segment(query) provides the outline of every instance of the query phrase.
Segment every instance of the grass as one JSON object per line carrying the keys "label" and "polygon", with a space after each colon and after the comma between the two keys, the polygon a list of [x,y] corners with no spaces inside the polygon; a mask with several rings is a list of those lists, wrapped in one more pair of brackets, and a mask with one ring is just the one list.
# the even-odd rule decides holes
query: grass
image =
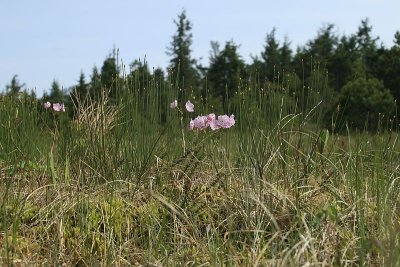
{"label": "grass", "polygon": [[169,108],[169,103],[183,94],[170,83],[149,78],[145,79],[120,80],[116,100],[107,98],[105,93],[98,101],[83,100],[73,121],[66,120],[65,115],[45,111],[41,104],[27,98],[0,97],[0,263],[6,265],[127,266],[131,265],[168,266],[184,265],[219,266],[397,266],[400,262],[399,181],[400,175],[398,133],[382,126],[378,133],[356,132],[349,134],[327,133],[320,122],[324,116],[326,93],[316,85],[297,94],[308,98],[294,98],[284,82],[264,85],[254,82],[240,88],[225,108],[236,115],[237,124],[232,128],[215,131],[187,131],[190,117],[214,111],[220,115],[223,108],[210,104],[218,102],[207,93],[208,99],[189,91],[179,102],[182,111],[185,99],[190,99],[195,105],[195,115]]}

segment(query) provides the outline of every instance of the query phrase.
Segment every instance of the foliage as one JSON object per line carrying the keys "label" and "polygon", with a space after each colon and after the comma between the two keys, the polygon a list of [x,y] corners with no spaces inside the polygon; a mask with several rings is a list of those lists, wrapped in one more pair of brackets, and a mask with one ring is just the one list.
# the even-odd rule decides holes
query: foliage
{"label": "foliage", "polygon": [[354,80],[350,81],[344,85],[341,91],[339,102],[341,108],[345,119],[351,126],[362,130],[364,127],[369,130],[376,130],[380,121],[385,117],[387,118],[391,118],[395,110],[395,101],[389,90],[385,89],[383,83],[373,77],[369,79],[362,75]]}
{"label": "foliage", "polygon": [[387,50],[385,49],[380,51],[378,60],[377,61],[377,70],[376,77],[381,80],[382,80],[386,88],[390,90],[391,93],[394,97],[399,108],[400,102],[400,77],[399,73],[400,67],[400,34],[398,31],[395,36],[394,44],[392,48]]}
{"label": "foliage", "polygon": [[26,84],[20,84],[18,77],[18,75],[14,75],[11,80],[10,84],[6,85],[6,94],[13,95],[13,96],[17,96],[21,91],[25,85]]}
{"label": "foliage", "polygon": [[[169,265],[192,263],[196,265],[295,266],[311,263],[315,265],[399,265],[399,236],[397,229],[398,213],[393,212],[399,203],[399,154],[398,133],[386,130],[382,124],[379,135],[361,132],[346,136],[334,134],[321,127],[321,117],[325,110],[324,102],[331,100],[324,93],[325,83],[319,73],[313,73],[307,99],[300,110],[297,102],[289,92],[290,77],[280,83],[270,83],[263,87],[250,80],[248,85],[239,87],[227,104],[234,113],[236,122],[231,128],[214,131],[208,129],[189,131],[189,121],[195,117],[206,114],[202,102],[193,98],[194,114],[170,108],[170,103],[180,94],[173,84],[160,84],[154,72],[141,76],[142,72],[137,72],[133,81],[128,83],[128,77],[118,83],[121,99],[111,102],[107,93],[79,109],[73,121],[63,121],[58,114],[45,109],[40,102],[5,95],[0,100],[0,222],[2,264],[25,264],[82,266]],[[356,79],[362,86],[372,84],[377,88],[383,88],[380,84],[361,75]]]}
{"label": "foliage", "polygon": [[191,57],[192,35],[191,31],[192,29],[192,24],[187,18],[185,9],[178,16],[178,21],[173,20],[177,28],[177,31],[175,35],[173,35],[170,45],[167,49],[167,55],[171,57],[169,67],[171,79],[181,90],[189,90],[198,88],[199,82],[199,74],[195,66],[196,61]]}
{"label": "foliage", "polygon": [[96,66],[94,66],[92,70],[91,79],[89,87],[89,94],[92,100],[97,100],[100,98],[102,89],[101,78],[101,76]]}
{"label": "foliage", "polygon": [[260,76],[261,80],[270,81],[271,81],[275,80],[280,67],[280,63],[279,44],[275,38],[275,33],[276,29],[275,28],[268,34],[267,35],[266,40],[266,44],[264,48],[264,50],[261,54],[261,58],[263,59],[263,70]]}
{"label": "foliage", "polygon": [[73,89],[70,95],[71,95],[71,101],[68,101],[71,108],[70,111],[72,114],[72,116],[76,116],[77,111],[81,108],[81,105],[86,106],[89,95],[89,91],[88,84],[85,80],[85,74],[81,71],[80,77],[79,78],[78,83]]}
{"label": "foliage", "polygon": [[[337,42],[337,37],[333,31],[335,26],[332,24],[327,24],[322,27],[318,32],[316,37],[312,40],[308,41],[305,47],[299,48],[294,58],[294,65],[295,71],[307,84],[311,75],[315,68],[322,70],[334,71],[331,65],[333,62],[334,55],[336,50]],[[330,83],[334,84],[333,78],[329,73],[330,77]]]}
{"label": "foliage", "polygon": [[115,54],[109,56],[104,60],[103,65],[101,69],[101,74],[100,78],[102,86],[107,92],[108,90],[112,99],[116,97],[117,92],[116,91],[117,86],[116,85],[116,81],[117,83],[119,73],[118,72],[116,59]]}
{"label": "foliage", "polygon": [[355,36],[342,36],[338,44],[335,52],[332,59],[330,73],[332,74],[331,79],[331,84],[335,91],[337,92],[348,82],[353,78],[353,65],[359,58],[359,54],[357,50],[357,42]]}
{"label": "foliage", "polygon": [[211,42],[212,50],[210,60],[210,66],[207,72],[207,76],[210,84],[211,91],[214,97],[221,97],[223,106],[225,107],[226,102],[229,98],[233,97],[235,92],[240,88],[242,79],[245,79],[245,64],[237,52],[238,46],[232,41],[225,43],[224,49],[220,51],[218,42]]}
{"label": "foliage", "polygon": [[[134,60],[128,73],[118,68],[116,51],[105,59],[100,71],[95,65],[87,83],[82,71],[71,99],[54,79],[49,96],[45,94],[40,102],[26,91],[15,75],[4,95],[0,95],[0,265],[125,266],[133,265],[280,266],[324,265],[331,266],[398,266],[400,262],[399,205],[400,185],[398,121],[394,120],[395,100],[399,100],[398,86],[400,33],[396,33],[392,48],[379,47],[368,20],[363,19],[357,33],[347,36],[337,36],[331,23],[322,27],[316,36],[293,54],[287,39],[281,44],[275,37],[275,28],[268,34],[264,50],[247,66],[238,52],[239,45],[229,40],[220,51],[218,43],[213,42],[209,66],[200,67],[204,88],[199,83],[199,73],[191,56],[192,26],[184,10],[175,22],[177,29],[168,51],[172,71],[166,76],[161,68],[150,71],[146,61]],[[65,103],[68,111],[76,108],[71,119],[42,105],[48,101]],[[211,113],[221,114],[220,109],[230,113],[217,121],[230,123],[224,127],[207,125]],[[188,113],[182,107],[187,100],[194,104],[194,112]]]}
{"label": "foliage", "polygon": [[[304,46],[298,46],[296,51],[292,52],[291,43],[287,37],[282,42],[277,39],[275,27],[267,34],[263,49],[260,54],[255,53],[250,64],[245,62],[237,50],[241,46],[229,40],[220,50],[218,42],[211,42],[211,51],[208,65],[197,65],[197,61],[192,56],[193,37],[192,32],[193,25],[183,10],[175,21],[176,31],[166,52],[170,57],[170,64],[166,72],[160,68],[151,71],[146,61],[135,60],[128,71],[119,68],[117,60],[118,51],[114,49],[105,59],[100,69],[94,66],[88,82],[85,81],[85,74],[81,72],[77,85],[63,91],[55,80],[49,96],[46,92],[41,100],[52,100],[52,102],[64,102],[73,107],[68,110],[69,117],[74,118],[76,114],[78,98],[82,100],[88,95],[92,101],[101,101],[102,95],[109,94],[111,103],[119,100],[133,84],[138,87],[141,95],[150,85],[149,80],[160,88],[160,100],[166,98],[165,88],[172,86],[176,87],[179,93],[176,97],[180,102],[189,97],[197,97],[205,109],[213,107],[226,112],[233,108],[226,104],[229,99],[235,102],[239,98],[233,95],[242,87],[252,87],[257,86],[267,89],[278,85],[291,94],[290,101],[295,100],[301,109],[317,91],[314,84],[320,84],[331,98],[330,103],[324,103],[328,115],[336,110],[340,97],[342,106],[348,90],[343,88],[348,84],[353,84],[358,78],[360,67],[367,80],[378,79],[394,98],[397,104],[397,110],[400,106],[399,74],[400,66],[400,32],[395,33],[392,47],[378,46],[379,37],[374,36],[372,26],[367,18],[362,20],[356,32],[348,35],[339,35],[334,24],[326,24],[321,27],[314,38],[310,39]],[[6,87],[6,94],[36,97],[34,91],[28,93],[24,88],[15,75]],[[344,114],[351,109],[342,109],[341,121],[351,118],[353,114]],[[324,125],[333,125],[330,116],[326,115]],[[348,124],[349,127],[360,127],[361,122]],[[384,98],[391,98],[385,89]],[[371,130],[377,126],[375,122],[371,124]],[[162,112],[161,117],[166,119],[166,113]],[[375,110],[386,110],[385,106]],[[375,101],[382,104],[386,101]]]}
{"label": "foliage", "polygon": [[378,50],[376,42],[378,41],[379,37],[374,38],[372,35],[372,27],[369,23],[369,19],[363,19],[360,25],[356,34],[355,35],[357,43],[357,49],[359,52],[366,69],[366,73],[368,77],[375,75],[377,70],[376,65],[378,57]]}
{"label": "foliage", "polygon": [[64,94],[61,88],[59,83],[55,80],[54,79],[51,85],[50,94],[48,98],[45,100],[47,100],[53,103],[62,103],[65,101]]}

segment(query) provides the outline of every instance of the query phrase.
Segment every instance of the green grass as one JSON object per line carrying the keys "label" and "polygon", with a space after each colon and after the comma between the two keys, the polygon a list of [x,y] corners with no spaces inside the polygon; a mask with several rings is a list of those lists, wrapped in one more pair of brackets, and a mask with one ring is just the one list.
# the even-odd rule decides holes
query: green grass
{"label": "green grass", "polygon": [[[86,101],[73,121],[68,121],[65,114],[54,114],[45,110],[40,103],[24,98],[0,97],[0,263],[19,266],[43,265],[92,266],[127,266],[135,264],[154,266],[198,265],[213,266],[296,266],[304,265],[331,266],[398,266],[400,262],[400,224],[399,217],[400,163],[398,133],[382,126],[378,133],[356,132],[345,134],[330,133],[328,140],[322,124],[327,98],[323,88],[308,88],[293,97],[285,83],[264,85],[253,82],[240,88],[224,110],[234,114],[237,122],[233,128],[215,131],[188,131],[189,118],[209,112],[222,113],[223,109],[209,93],[202,95],[189,91],[179,102],[181,112],[169,108],[169,103],[183,94],[170,83],[136,79],[135,81],[119,80],[117,101],[103,96],[98,102]],[[185,113],[183,105],[188,98],[195,104],[195,115]]]}

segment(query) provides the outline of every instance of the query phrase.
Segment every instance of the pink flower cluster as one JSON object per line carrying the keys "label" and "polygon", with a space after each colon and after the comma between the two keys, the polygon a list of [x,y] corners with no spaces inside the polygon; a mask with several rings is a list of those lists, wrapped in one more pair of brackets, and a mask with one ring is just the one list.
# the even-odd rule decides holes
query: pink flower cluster
{"label": "pink flower cluster", "polygon": [[219,115],[218,117],[213,113],[210,114],[206,116],[199,116],[194,119],[191,120],[189,125],[189,129],[192,130],[194,129],[203,130],[209,127],[213,131],[217,130],[221,128],[228,128],[232,127],[235,123],[234,115],[232,114],[231,116],[225,115]]}
{"label": "pink flower cluster", "polygon": [[44,108],[47,109],[51,108],[51,106],[53,106],[53,110],[57,112],[65,112],[65,107],[63,103],[59,104],[61,103],[54,103],[52,104],[48,101],[44,103]]}
{"label": "pink flower cluster", "polygon": [[[189,126],[190,131],[191,130],[197,129],[199,130],[203,130],[209,127],[213,131],[217,130],[221,128],[228,128],[232,127],[235,123],[235,119],[233,113],[231,116],[225,115],[219,115],[218,117],[213,113],[212,113],[206,116],[199,116],[194,119],[191,119]],[[194,104],[192,104],[189,99],[185,104],[185,107],[188,112],[194,112]],[[177,100],[174,100],[174,101],[170,103],[170,108],[175,109],[173,108],[177,108],[178,104]]]}

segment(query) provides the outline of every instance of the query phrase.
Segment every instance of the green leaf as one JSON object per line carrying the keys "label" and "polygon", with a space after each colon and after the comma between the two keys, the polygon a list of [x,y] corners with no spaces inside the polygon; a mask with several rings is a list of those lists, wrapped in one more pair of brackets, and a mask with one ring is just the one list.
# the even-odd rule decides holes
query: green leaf
{"label": "green leaf", "polygon": [[56,172],[55,169],[54,158],[53,153],[54,152],[50,151],[49,156],[49,164],[52,180],[54,185],[56,184],[57,178]]}
{"label": "green leaf", "polygon": [[327,144],[329,137],[329,130],[327,129],[323,129],[325,130],[322,130],[319,136],[319,153],[322,154]]}

